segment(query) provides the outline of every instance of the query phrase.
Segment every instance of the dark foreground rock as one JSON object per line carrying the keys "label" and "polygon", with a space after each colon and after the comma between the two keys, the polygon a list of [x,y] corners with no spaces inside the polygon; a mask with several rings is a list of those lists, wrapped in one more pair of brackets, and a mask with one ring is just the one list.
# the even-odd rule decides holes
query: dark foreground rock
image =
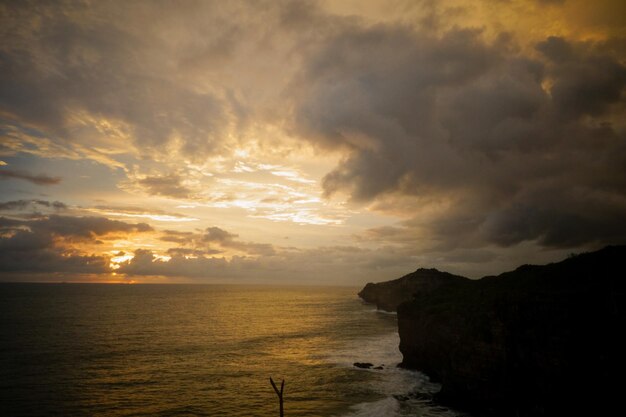
{"label": "dark foreground rock", "polygon": [[426,292],[414,292],[415,298],[398,306],[398,321],[404,367],[420,370],[443,385],[436,401],[482,416],[541,416],[616,415],[611,409],[622,409],[621,399],[624,389],[626,346],[624,339],[626,324],[624,307],[626,271],[626,245],[572,257],[562,262],[543,266],[523,266],[511,272],[478,280],[455,279]]}
{"label": "dark foreground rock", "polygon": [[372,363],[362,362],[356,362],[352,365],[358,368],[367,369],[369,369],[373,367],[374,366]]}
{"label": "dark foreground rock", "polygon": [[391,312],[396,311],[398,305],[411,299],[418,294],[427,294],[443,285],[461,281],[468,281],[468,279],[463,277],[444,272],[439,271],[435,269],[419,269],[412,273],[395,280],[379,283],[368,283],[358,294],[363,300],[369,303],[375,304],[379,309]]}

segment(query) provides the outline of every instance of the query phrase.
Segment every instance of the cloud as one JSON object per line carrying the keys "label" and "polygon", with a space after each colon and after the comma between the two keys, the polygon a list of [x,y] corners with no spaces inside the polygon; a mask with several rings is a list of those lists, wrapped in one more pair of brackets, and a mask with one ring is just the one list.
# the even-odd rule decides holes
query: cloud
{"label": "cloud", "polygon": [[163,241],[177,243],[181,246],[198,250],[204,253],[210,253],[217,250],[213,247],[216,245],[223,249],[232,249],[249,255],[258,256],[270,256],[275,254],[276,250],[273,245],[264,243],[248,242],[238,240],[238,235],[234,234],[215,226],[207,227],[202,233],[186,232],[182,232],[170,230],[165,230],[160,238]]}
{"label": "cloud", "polygon": [[0,228],[4,234],[9,234],[8,240],[4,243],[10,245],[11,240],[10,233],[29,233],[40,238],[44,241],[48,241],[55,237],[92,239],[114,233],[143,233],[153,231],[152,227],[145,223],[136,223],[134,224],[95,216],[79,217],[55,215],[50,215],[44,217],[28,220],[21,220],[4,217],[0,217]]}
{"label": "cloud", "polygon": [[137,180],[136,184],[145,190],[148,194],[169,197],[179,199],[188,199],[192,198],[192,191],[182,184],[183,178],[175,174],[172,174],[164,176],[147,176]]}
{"label": "cloud", "polygon": [[202,257],[208,255],[213,255],[222,253],[222,251],[214,249],[201,250],[186,248],[169,248],[166,252],[168,256],[173,257]]}
{"label": "cloud", "polygon": [[202,238],[203,241],[210,242],[217,242],[221,243],[228,242],[232,242],[237,235],[228,232],[218,227],[213,226],[206,228],[205,233]]}
{"label": "cloud", "polygon": [[0,217],[0,271],[9,272],[41,272],[54,273],[58,272],[75,273],[104,273],[109,272],[109,256],[83,253],[80,248],[73,245],[78,242],[85,243],[98,244],[98,239],[117,233],[133,234],[152,231],[151,227],[144,223],[131,224],[99,217],[76,217],[52,215],[46,217],[27,220],[20,220]]}
{"label": "cloud", "polygon": [[373,251],[347,246],[323,247],[307,250],[282,250],[270,256],[235,256],[231,258],[208,256],[199,252],[191,253],[182,253],[170,252],[171,258],[167,260],[161,258],[152,250],[140,249],[134,252],[134,258],[122,263],[116,272],[130,276],[161,276],[197,282],[250,282],[315,284],[330,285],[347,282],[360,284],[375,279],[380,279],[383,274],[400,274],[408,268],[413,267],[404,254],[386,250]]}
{"label": "cloud", "polygon": [[367,282],[378,281],[400,276],[419,267],[435,267],[456,273],[463,273],[478,277],[484,275],[486,264],[506,265],[520,263],[524,256],[517,258],[513,261],[500,251],[488,249],[454,251],[435,258],[430,255],[419,255],[400,247],[384,246],[374,249],[368,249],[352,246],[323,246],[309,249],[281,248],[270,256],[234,256],[230,258],[203,253],[191,250],[178,252],[174,250],[168,251],[169,259],[165,259],[152,250],[141,249],[136,251],[133,259],[123,262],[115,272],[129,276],[160,276],[175,280],[198,282],[231,282],[247,283],[260,282],[280,284],[353,285],[362,285]]}
{"label": "cloud", "polygon": [[239,236],[231,233],[218,227],[213,227],[206,228],[204,234],[201,238],[203,242],[219,244],[222,248],[234,249],[251,255],[258,255],[269,256],[275,254],[275,248],[270,244],[250,242],[243,242],[236,239]]}
{"label": "cloud", "polygon": [[0,180],[19,179],[27,181],[37,185],[55,185],[61,182],[61,177],[51,177],[47,175],[43,174],[34,175],[29,173],[25,171],[11,170],[4,169],[0,171]]}
{"label": "cloud", "polygon": [[[293,131],[321,148],[345,152],[345,158],[322,179],[326,196],[344,193],[355,202],[377,205],[381,201],[400,201],[425,197],[447,202],[437,213],[415,218],[412,225],[400,224],[401,233],[393,235],[409,241],[421,240],[437,247],[502,245],[507,246],[530,240],[547,247],[571,247],[609,243],[626,239],[626,234],[619,213],[626,213],[625,127],[622,118],[625,107],[626,68],[621,55],[607,48],[605,42],[575,42],[552,36],[537,44],[535,53],[527,52],[505,38],[490,40],[477,30],[453,29],[441,34],[381,24],[370,27],[351,27],[331,36],[311,54],[293,87]],[[415,205],[403,214],[408,217],[421,209]]]}
{"label": "cloud", "polygon": [[555,109],[564,117],[578,119],[582,116],[599,116],[604,114],[609,110],[610,106],[621,101],[624,88],[626,84],[626,67],[616,58],[585,44],[579,45],[569,43],[565,39],[557,37],[549,37],[544,41],[537,44],[536,49],[548,59],[548,75],[552,77],[552,85],[550,92]]}
{"label": "cloud", "polygon": [[146,208],[131,206],[101,205],[87,208],[85,210],[107,216],[122,217],[129,217],[146,219],[164,222],[186,222],[197,221],[198,219],[181,214],[158,209]]}
{"label": "cloud", "polygon": [[23,272],[52,274],[58,272],[77,274],[100,274],[109,272],[109,258],[96,255],[65,255],[61,252],[50,249],[33,249],[31,250],[3,250],[0,254],[0,271],[8,273]]}
{"label": "cloud", "polygon": [[[117,140],[130,139],[145,152],[158,151],[161,146],[175,144],[179,137],[184,137],[177,150],[188,156],[212,151],[228,123],[228,103],[219,97],[219,93],[192,87],[167,74],[177,72],[176,51],[168,45],[171,39],[159,39],[159,24],[136,26],[139,21],[156,23],[159,11],[140,6],[120,9],[102,4],[56,4],[39,5],[36,12],[27,4],[6,6],[11,19],[2,19],[6,30],[3,35],[0,88],[2,92],[2,109],[25,126],[34,127],[54,136],[56,140],[83,143],[85,136],[97,139],[95,144],[118,150]],[[193,11],[186,7],[172,7],[160,16],[165,20],[183,18]],[[167,49],[175,55],[168,55]]]}
{"label": "cloud", "polygon": [[[293,44],[299,40],[284,36],[284,3],[214,2],[195,2],[183,4],[156,4],[116,5],[105,3],[71,3],[54,1],[44,4],[12,3],[4,5],[0,46],[0,113],[2,124],[15,128],[7,136],[15,146],[6,146],[10,150],[40,154],[42,149],[57,155],[92,158],[113,167],[130,168],[127,155],[132,155],[142,162],[148,157],[174,166],[180,162],[203,163],[208,156],[222,155],[248,139],[260,119],[273,118],[280,107],[273,108],[284,83],[293,71]],[[28,136],[29,146],[18,146],[26,140],[23,136]]]}
{"label": "cloud", "polygon": [[171,259],[167,261],[158,260],[155,255],[151,250],[140,249],[135,251],[134,258],[130,261],[121,264],[118,272],[130,275],[155,275],[175,277],[181,277],[196,278],[201,277],[205,278],[217,275],[222,276],[231,276],[223,271],[227,267],[229,262],[223,258],[208,257],[203,257],[187,258],[181,254],[172,253]]}
{"label": "cloud", "polygon": [[35,209],[39,207],[51,208],[55,210],[63,210],[67,209],[67,205],[59,201],[54,201],[52,202],[44,200],[36,200],[19,200],[3,202],[0,202],[0,211],[22,211],[26,209],[31,208]]}
{"label": "cloud", "polygon": [[183,245],[189,245],[194,243],[198,239],[199,235],[195,233],[191,232],[184,232],[173,230],[163,230],[160,240],[167,242],[171,242],[176,243]]}
{"label": "cloud", "polygon": [[[492,2],[459,8],[459,2],[258,2],[195,2],[170,4],[87,2],[6,3],[0,21],[0,155],[97,160],[127,177],[116,184],[122,191],[153,197],[189,200],[201,217],[215,219],[220,209],[242,222],[288,221],[298,226],[280,225],[280,234],[302,233],[308,245],[318,241],[325,249],[300,251],[244,240],[231,231],[205,224],[192,232],[169,230],[154,236],[177,247],[167,249],[174,263],[162,261],[166,249],[143,252],[126,267],[174,270],[176,263],[199,277],[201,266],[252,272],[255,265],[271,276],[272,268],[294,274],[297,260],[310,274],[314,264],[333,265],[332,250],[359,265],[359,272],[418,262],[425,253],[438,262],[457,259],[488,260],[501,248],[520,248],[529,243],[552,249],[623,241],[626,185],[625,61],[621,2],[599,2],[531,0],[511,2]],[[144,233],[150,226],[38,216],[33,223],[10,226],[3,240],[18,236],[25,248],[37,229],[43,239],[95,241],[115,233]],[[112,206],[91,208],[92,214],[162,221],[183,221],[178,214]],[[355,253],[323,245],[341,232],[384,224],[356,234],[367,251]],[[20,179],[43,185],[58,184],[58,178],[1,168],[0,179]],[[11,199],[0,206],[7,212],[52,208],[36,201]],[[219,252],[235,260],[201,260]],[[54,190],[65,193],[66,181]]]}
{"label": "cloud", "polygon": [[[116,220],[112,220],[102,217],[91,216],[81,217],[76,217],[55,215],[51,215],[46,218],[38,220],[26,221],[21,222],[21,225],[29,227],[32,230],[44,232],[66,237],[79,237],[90,238],[118,232],[129,233],[135,233],[148,232],[153,230],[151,226],[145,223],[138,223],[132,224]],[[2,221],[0,221],[0,226],[2,225]]]}

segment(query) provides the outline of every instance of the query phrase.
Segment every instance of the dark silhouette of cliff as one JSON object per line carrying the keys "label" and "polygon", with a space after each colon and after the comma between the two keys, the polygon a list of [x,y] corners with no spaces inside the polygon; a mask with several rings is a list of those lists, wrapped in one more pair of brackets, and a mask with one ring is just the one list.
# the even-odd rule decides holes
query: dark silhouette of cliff
{"label": "dark silhouette of cliff", "polygon": [[389,311],[396,311],[398,305],[404,302],[411,300],[414,296],[427,294],[443,285],[447,285],[459,281],[468,281],[467,278],[436,270],[437,269],[424,269],[422,268],[395,280],[379,283],[368,283],[358,294],[363,300],[376,305],[378,309]]}
{"label": "dark silhouette of cliff", "polygon": [[454,279],[429,291],[414,292],[412,299],[398,306],[398,321],[404,367],[421,370],[443,386],[436,399],[440,402],[482,416],[586,416],[616,415],[614,411],[622,408],[621,399],[624,383],[626,344],[623,339],[626,328],[626,316],[624,307],[626,246],[612,246],[599,251],[571,257],[561,262],[542,266],[524,265],[513,271],[477,280]]}

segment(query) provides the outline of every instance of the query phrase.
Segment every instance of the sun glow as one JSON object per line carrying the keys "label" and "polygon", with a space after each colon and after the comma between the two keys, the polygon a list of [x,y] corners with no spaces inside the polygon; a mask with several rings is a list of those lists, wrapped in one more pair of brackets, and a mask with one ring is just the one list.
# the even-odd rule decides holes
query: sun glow
{"label": "sun glow", "polygon": [[116,270],[120,268],[120,264],[131,260],[135,257],[132,253],[124,252],[116,252],[118,251],[111,253],[115,256],[111,256],[109,266],[112,270]]}
{"label": "sun glow", "polygon": [[108,216],[117,217],[138,218],[151,220],[163,222],[189,222],[198,221],[198,218],[190,217],[186,217],[169,214],[161,214],[139,213],[128,213],[112,211],[101,210],[93,208],[89,210],[95,212]]}

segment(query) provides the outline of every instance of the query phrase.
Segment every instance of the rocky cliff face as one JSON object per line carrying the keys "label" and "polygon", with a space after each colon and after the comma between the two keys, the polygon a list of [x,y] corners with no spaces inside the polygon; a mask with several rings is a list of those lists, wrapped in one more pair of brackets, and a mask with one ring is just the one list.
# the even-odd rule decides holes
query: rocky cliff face
{"label": "rocky cliff face", "polygon": [[[398,321],[404,367],[421,370],[443,386],[438,401],[484,416],[613,415],[609,411],[621,398],[625,366],[626,344],[623,340],[626,327],[626,316],[624,307],[626,246],[609,247],[597,252],[576,256],[559,263],[542,266],[523,266],[511,272],[478,280],[454,279],[429,291],[412,291],[414,298],[398,306]],[[382,294],[396,293],[386,289]]]}
{"label": "rocky cliff face", "polygon": [[443,285],[447,285],[455,282],[470,281],[466,278],[439,271],[435,269],[419,269],[412,273],[395,280],[379,283],[368,283],[358,295],[365,301],[376,305],[378,309],[389,311],[396,311],[397,306],[402,303],[411,300],[414,296],[427,294]]}

